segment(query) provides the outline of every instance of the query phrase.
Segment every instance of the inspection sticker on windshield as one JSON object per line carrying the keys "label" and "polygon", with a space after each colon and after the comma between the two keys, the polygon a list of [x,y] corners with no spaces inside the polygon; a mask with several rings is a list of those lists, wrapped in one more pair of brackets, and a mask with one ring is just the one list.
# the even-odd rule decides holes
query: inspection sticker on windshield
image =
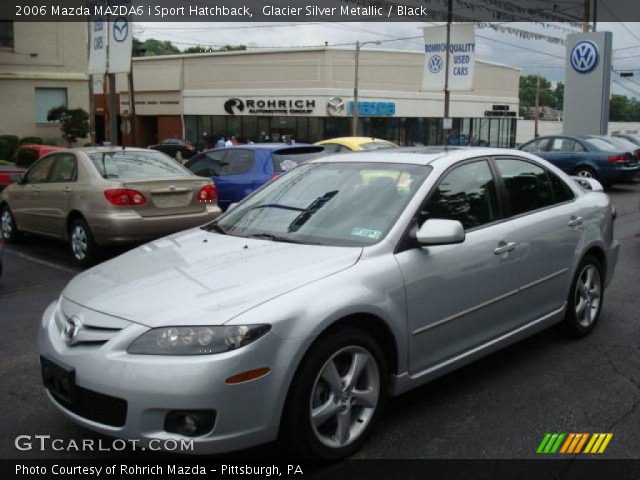
{"label": "inspection sticker on windshield", "polygon": [[357,227],[352,230],[351,235],[356,236],[364,237],[372,239],[379,239],[382,233],[382,232],[378,230],[374,230],[363,228],[357,228]]}

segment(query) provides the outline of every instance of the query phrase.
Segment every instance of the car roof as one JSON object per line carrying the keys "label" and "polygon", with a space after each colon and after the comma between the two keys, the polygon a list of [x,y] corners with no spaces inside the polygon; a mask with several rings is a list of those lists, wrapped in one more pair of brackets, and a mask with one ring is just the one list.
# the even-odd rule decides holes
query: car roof
{"label": "car roof", "polygon": [[358,152],[338,153],[312,160],[308,163],[361,162],[384,163],[399,163],[421,165],[429,165],[439,161],[446,161],[452,163],[466,159],[487,156],[503,155],[507,153],[522,157],[529,158],[531,157],[518,150],[512,149],[481,147],[465,147],[433,146],[431,147],[411,147]]}
{"label": "car roof", "polygon": [[215,148],[204,150],[204,152],[207,152],[215,150],[219,151],[223,150],[236,149],[263,150],[276,150],[290,148],[305,147],[320,147],[305,143],[286,144],[288,143],[259,143],[257,144],[241,144],[224,147]]}

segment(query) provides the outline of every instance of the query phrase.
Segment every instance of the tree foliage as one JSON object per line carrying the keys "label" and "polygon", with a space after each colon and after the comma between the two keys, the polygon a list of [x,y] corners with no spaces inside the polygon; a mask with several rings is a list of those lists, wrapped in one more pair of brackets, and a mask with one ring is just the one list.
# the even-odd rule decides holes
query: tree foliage
{"label": "tree foliage", "polygon": [[134,37],[133,42],[133,57],[139,57],[144,56],[173,55],[182,53],[187,54],[211,52],[239,51],[248,49],[246,45],[226,45],[220,48],[213,49],[209,47],[200,45],[188,47],[182,50],[169,41],[163,41],[151,38],[142,41]]}
{"label": "tree foliage", "polygon": [[80,138],[86,138],[89,133],[89,114],[82,108],[72,109],[62,106],[51,109],[48,113],[47,118],[48,121],[60,123],[62,135],[69,147]]}

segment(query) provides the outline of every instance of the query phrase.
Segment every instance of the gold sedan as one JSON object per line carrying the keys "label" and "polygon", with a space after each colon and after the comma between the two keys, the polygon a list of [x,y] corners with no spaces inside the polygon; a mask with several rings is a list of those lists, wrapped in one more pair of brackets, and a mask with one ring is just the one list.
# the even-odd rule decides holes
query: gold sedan
{"label": "gold sedan", "polygon": [[397,147],[397,145],[391,142],[382,139],[370,137],[339,137],[318,142],[315,144],[325,146],[325,153],[334,153],[356,151],[369,151]]}
{"label": "gold sedan", "polygon": [[127,148],[82,148],[56,151],[37,161],[18,182],[7,187],[0,195],[0,232],[7,243],[18,241],[23,231],[68,241],[75,260],[82,265],[91,265],[99,256],[100,247],[149,240],[182,230],[205,224],[219,216],[221,211],[217,204],[217,192],[211,180],[198,177],[163,153],[151,150]]}

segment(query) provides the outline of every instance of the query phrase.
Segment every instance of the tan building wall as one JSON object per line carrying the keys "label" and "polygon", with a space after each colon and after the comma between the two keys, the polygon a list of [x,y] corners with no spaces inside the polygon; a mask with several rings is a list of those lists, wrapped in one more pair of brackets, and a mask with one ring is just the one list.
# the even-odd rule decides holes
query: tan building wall
{"label": "tan building wall", "polygon": [[86,24],[79,22],[15,22],[13,26],[14,30],[14,48],[0,48],[0,134],[13,134],[21,137],[35,135],[47,140],[63,144],[58,124],[36,124],[36,88],[65,88],[67,92],[67,107],[72,108],[82,108],[89,111],[89,94],[87,69],[87,37]]}

